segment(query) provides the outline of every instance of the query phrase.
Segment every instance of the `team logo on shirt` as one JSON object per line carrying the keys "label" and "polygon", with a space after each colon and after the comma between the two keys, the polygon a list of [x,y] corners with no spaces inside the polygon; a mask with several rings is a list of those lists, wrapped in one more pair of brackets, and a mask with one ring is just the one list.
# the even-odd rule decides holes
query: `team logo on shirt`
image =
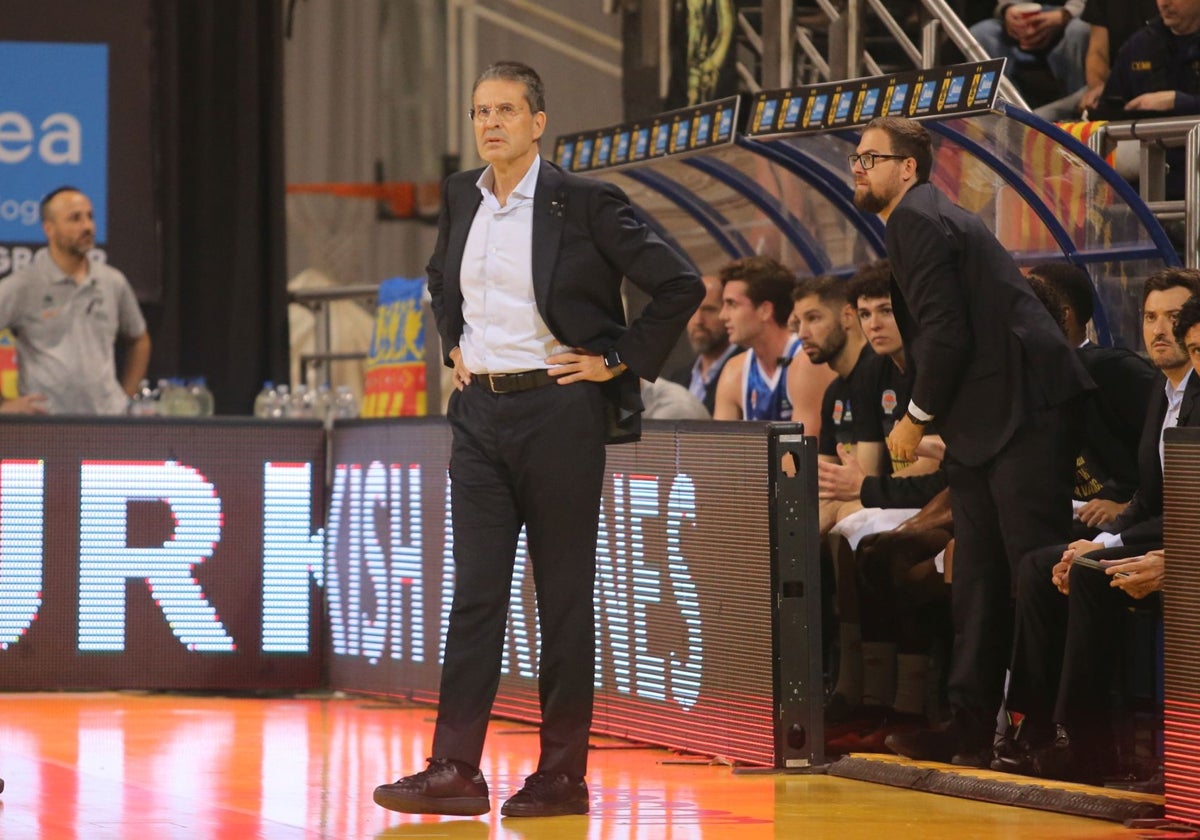
{"label": "team logo on shirt", "polygon": [[897,406],[897,396],[895,391],[891,389],[887,389],[882,392],[881,399],[881,405],[884,412],[889,416],[893,414]]}
{"label": "team logo on shirt", "polygon": [[832,417],[835,424],[840,424],[842,421],[844,411],[843,400],[836,400],[833,407]]}

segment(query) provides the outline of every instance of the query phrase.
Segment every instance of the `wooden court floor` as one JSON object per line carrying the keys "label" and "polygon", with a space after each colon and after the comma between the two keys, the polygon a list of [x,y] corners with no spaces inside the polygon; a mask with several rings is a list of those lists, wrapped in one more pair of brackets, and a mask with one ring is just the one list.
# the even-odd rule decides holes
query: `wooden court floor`
{"label": "wooden court floor", "polygon": [[0,837],[4,840],[140,840],[214,838],[221,840],[313,840],[320,838],[497,838],[539,840],[682,840],[798,838],[914,840],[928,838],[1126,838],[1179,836],[1096,820],[975,802],[822,775],[738,774],[717,762],[596,738],[590,764],[591,815],[528,820],[500,819],[499,805],[535,767],[537,735],[526,725],[495,722],[483,764],[493,796],[493,812],[479,819],[416,817],[389,813],[372,804],[373,786],[424,766],[432,732],[432,708],[394,705],[358,698],[314,697],[270,699],[131,693],[0,693],[0,774],[6,785],[0,797]]}

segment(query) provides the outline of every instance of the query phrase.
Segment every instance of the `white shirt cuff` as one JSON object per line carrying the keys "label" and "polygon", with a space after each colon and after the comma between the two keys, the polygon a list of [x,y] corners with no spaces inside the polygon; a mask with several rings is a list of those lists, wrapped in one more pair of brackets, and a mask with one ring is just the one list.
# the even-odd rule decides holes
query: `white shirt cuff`
{"label": "white shirt cuff", "polygon": [[1093,541],[1102,544],[1105,548],[1118,547],[1123,546],[1123,542],[1119,533],[1100,532],[1097,536],[1093,538]]}
{"label": "white shirt cuff", "polygon": [[910,401],[907,411],[920,421],[923,423],[927,423],[933,419],[933,415],[929,414],[921,409],[911,400]]}

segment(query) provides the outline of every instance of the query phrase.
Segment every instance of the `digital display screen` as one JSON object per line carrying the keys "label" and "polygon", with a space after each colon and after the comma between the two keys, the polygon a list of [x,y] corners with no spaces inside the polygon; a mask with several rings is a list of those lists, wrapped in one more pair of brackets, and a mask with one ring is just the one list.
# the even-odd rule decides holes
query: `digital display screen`
{"label": "digital display screen", "polygon": [[838,122],[844,122],[849,119],[854,98],[854,93],[849,91],[838,93],[837,97],[834,116],[834,120]]}
{"label": "digital display screen", "polygon": [[909,88],[908,83],[897,84],[888,103],[888,115],[898,115],[902,113],[906,101]]}
{"label": "digital display screen", "polygon": [[644,159],[648,154],[650,131],[650,127],[638,128],[636,133],[635,154],[635,159]]}
{"label": "digital display screen", "polygon": [[690,123],[686,120],[679,120],[674,127],[675,134],[674,141],[671,146],[671,151],[676,152],[687,149],[690,135]]}
{"label": "digital display screen", "polygon": [[705,113],[698,117],[695,137],[697,145],[704,145],[710,141],[710,137],[712,125],[712,114]]}
{"label": "digital display screen", "polygon": [[621,131],[617,137],[616,153],[614,157],[614,162],[624,162],[628,160],[630,148],[630,131]]}
{"label": "digital display screen", "polygon": [[795,96],[788,100],[782,127],[786,129],[793,129],[798,125],[803,104],[803,97]]}
{"label": "digital display screen", "polygon": [[610,157],[612,149],[612,137],[607,135],[599,139],[599,150],[598,148],[596,163],[601,166],[606,165],[610,162]]}
{"label": "digital display screen", "polygon": [[662,155],[666,153],[669,147],[669,141],[671,129],[671,124],[663,122],[659,124],[656,129],[654,145],[654,156]]}
{"label": "digital display screen", "polygon": [[725,141],[731,138],[733,130],[734,109],[732,106],[722,107],[718,114],[718,131],[716,140],[721,141]]}
{"label": "digital display screen", "polygon": [[774,99],[768,99],[763,101],[757,127],[758,131],[769,131],[773,128],[779,102]]}
{"label": "digital display screen", "polygon": [[818,125],[824,120],[829,100],[829,94],[815,94],[810,101],[809,115],[805,123],[810,126]]}
{"label": "digital display screen", "polygon": [[862,103],[860,111],[860,118],[869,120],[875,117],[879,101],[880,90],[876,88],[872,88],[863,92],[862,97]]}
{"label": "digital display screen", "polygon": [[938,81],[926,81],[921,84],[918,90],[917,108],[922,111],[926,111],[932,107],[938,84]]}
{"label": "digital display screen", "polygon": [[107,689],[303,689],[321,685],[321,587],[323,580],[324,430],[318,422],[115,420],[40,418],[0,422],[0,688],[7,690]]}
{"label": "digital display screen", "polygon": [[559,165],[564,169],[571,170],[574,157],[574,151],[575,145],[572,141],[562,144],[559,157]]}
{"label": "digital display screen", "polygon": [[[609,447],[600,516],[595,595],[597,644],[594,731],[759,764],[773,763],[772,593],[766,434],[764,424],[647,423],[639,444]],[[392,423],[360,422],[335,429],[326,565],[331,651],[329,678],[334,689],[431,701],[436,698],[453,578],[453,540],[448,491],[449,430],[442,419]],[[539,644],[532,576],[523,533],[519,541],[496,713],[534,722],[540,717],[536,678]]]}
{"label": "digital display screen", "polygon": [[991,94],[996,78],[996,72],[990,71],[980,74],[976,90],[974,101],[976,103],[987,100]]}
{"label": "digital display screen", "polygon": [[964,86],[964,77],[960,76],[954,76],[950,80],[945,97],[945,106],[950,108],[957,107],[960,103]]}
{"label": "digital display screen", "polygon": [[577,153],[578,168],[582,169],[586,169],[591,166],[594,143],[594,139],[588,138],[580,141],[578,155]]}

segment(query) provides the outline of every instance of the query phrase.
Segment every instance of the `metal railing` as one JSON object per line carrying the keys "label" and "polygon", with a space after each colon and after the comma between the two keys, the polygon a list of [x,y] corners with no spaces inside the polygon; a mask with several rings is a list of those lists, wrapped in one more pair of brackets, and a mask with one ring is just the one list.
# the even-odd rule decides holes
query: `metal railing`
{"label": "metal railing", "polygon": [[[1156,118],[1126,122],[1110,122],[1098,125],[1088,138],[1089,147],[1101,157],[1106,157],[1121,141],[1137,141],[1139,145],[1139,193],[1155,217],[1162,221],[1184,221],[1184,264],[1190,268],[1200,268],[1200,168],[1196,165],[1200,156],[1200,116]],[[1183,199],[1166,200],[1167,148],[1185,147],[1185,187]]]}
{"label": "metal railing", "polygon": [[[936,67],[943,34],[970,62],[991,58],[945,0],[920,0],[923,19],[919,44],[912,39],[882,0],[814,0],[828,21],[828,56],[823,56],[813,37],[812,28],[796,24],[793,0],[765,0],[762,4],[762,32],[746,39],[751,49],[757,52],[762,70],[760,80],[750,89],[790,87],[800,82],[797,49],[815,71],[819,81],[834,81],[881,74],[880,65],[866,49],[864,34],[868,11],[878,19],[916,69]],[[1016,106],[1029,111],[1027,103],[1010,79],[1002,77],[999,83],[999,97]],[[739,14],[739,23],[743,30],[754,30],[745,14]],[[753,81],[753,74],[743,65],[738,68],[743,80]]]}
{"label": "metal railing", "polygon": [[377,297],[379,285],[349,285],[327,288],[296,290],[289,293],[289,303],[296,303],[308,309],[314,316],[314,345],[312,353],[303,354],[300,358],[300,377],[302,382],[308,383],[310,368],[315,372],[318,384],[331,384],[332,362],[361,360],[366,358],[368,354],[356,352],[350,353],[332,351],[331,303],[336,301],[351,300],[371,305]]}

